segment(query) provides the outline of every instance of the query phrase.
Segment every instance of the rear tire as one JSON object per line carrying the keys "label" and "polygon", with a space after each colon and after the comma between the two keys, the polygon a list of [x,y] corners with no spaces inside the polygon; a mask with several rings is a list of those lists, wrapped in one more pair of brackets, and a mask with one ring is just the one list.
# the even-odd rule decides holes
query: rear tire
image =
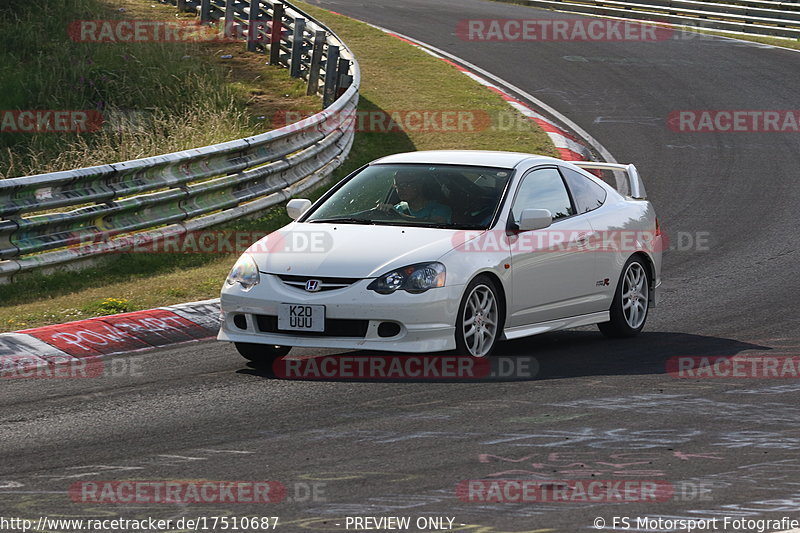
{"label": "rear tire", "polygon": [[288,354],[291,349],[291,346],[283,346],[249,343],[236,342],[234,345],[241,356],[260,367],[271,367],[275,360]]}
{"label": "rear tire", "polygon": [[626,263],[621,274],[610,310],[610,321],[597,324],[598,328],[605,336],[613,338],[624,338],[637,336],[643,328],[646,321],[649,308],[649,282],[647,266],[644,260],[638,256],[632,256]]}
{"label": "rear tire", "polygon": [[457,353],[477,357],[484,357],[491,354],[501,334],[502,328],[502,312],[500,308],[500,301],[495,283],[486,276],[477,276],[468,284],[458,310],[455,335]]}

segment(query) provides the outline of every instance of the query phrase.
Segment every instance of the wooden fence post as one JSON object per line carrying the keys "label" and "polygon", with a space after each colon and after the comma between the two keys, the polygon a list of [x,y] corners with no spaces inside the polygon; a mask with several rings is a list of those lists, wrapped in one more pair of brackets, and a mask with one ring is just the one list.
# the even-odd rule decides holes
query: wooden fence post
{"label": "wooden fence post", "polygon": [[226,0],[225,4],[224,27],[223,34],[226,40],[229,39],[235,39],[236,35],[234,33],[235,0]]}
{"label": "wooden fence post", "polygon": [[327,51],[324,85],[323,96],[323,108],[327,108],[329,106],[336,100],[335,89],[337,78],[337,71],[340,53],[340,49],[339,46],[333,46],[329,45]]}
{"label": "wooden fence post", "polygon": [[308,86],[307,91],[307,95],[313,95],[318,93],[319,87],[319,77],[324,46],[326,41],[326,32],[321,30],[315,32],[314,42],[309,70]]}
{"label": "wooden fence post", "polygon": [[301,77],[302,55],[306,22],[304,18],[294,18],[291,54],[290,60],[291,70],[291,76],[297,78]]}
{"label": "wooden fence post", "polygon": [[249,14],[248,18],[247,43],[247,50],[253,52],[257,51],[257,42],[258,44],[260,30],[258,26],[258,21],[260,9],[260,0],[250,0]]}
{"label": "wooden fence post", "polygon": [[200,9],[200,23],[203,24],[209,22],[211,18],[210,16],[211,6],[211,0],[201,0]]}
{"label": "wooden fence post", "polygon": [[282,19],[284,12],[284,4],[279,2],[273,5],[273,11],[270,36],[270,54],[269,65],[276,65],[279,63],[280,55],[280,49],[283,26]]}

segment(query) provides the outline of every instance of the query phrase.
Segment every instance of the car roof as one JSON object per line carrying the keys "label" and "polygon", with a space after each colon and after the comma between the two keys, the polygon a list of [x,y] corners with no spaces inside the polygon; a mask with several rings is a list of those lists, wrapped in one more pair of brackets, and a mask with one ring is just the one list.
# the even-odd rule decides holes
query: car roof
{"label": "car roof", "polygon": [[436,151],[419,151],[395,154],[384,157],[372,162],[371,164],[415,163],[422,164],[447,164],[458,165],[481,166],[512,169],[524,161],[539,162],[561,162],[561,160],[547,156],[514,152],[466,150],[438,150]]}

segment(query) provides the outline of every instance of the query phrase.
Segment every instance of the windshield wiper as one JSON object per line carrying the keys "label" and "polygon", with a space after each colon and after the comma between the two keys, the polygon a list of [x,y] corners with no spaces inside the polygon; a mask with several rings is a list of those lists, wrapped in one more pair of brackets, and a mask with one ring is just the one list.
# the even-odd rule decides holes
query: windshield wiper
{"label": "windshield wiper", "polygon": [[441,229],[477,230],[487,230],[486,225],[475,224],[443,223],[428,223],[424,221],[417,221],[411,220],[407,221],[387,220],[376,220],[374,224],[379,225],[402,227],[428,228]]}
{"label": "windshield wiper", "polygon": [[333,218],[326,218],[310,220],[307,222],[312,223],[331,223],[354,224],[374,224],[374,221],[366,219],[347,217]]}
{"label": "windshield wiper", "polygon": [[465,230],[482,229],[486,229],[486,225],[477,224],[455,223],[440,223],[436,224],[426,224],[420,227],[427,227],[441,229],[458,229]]}

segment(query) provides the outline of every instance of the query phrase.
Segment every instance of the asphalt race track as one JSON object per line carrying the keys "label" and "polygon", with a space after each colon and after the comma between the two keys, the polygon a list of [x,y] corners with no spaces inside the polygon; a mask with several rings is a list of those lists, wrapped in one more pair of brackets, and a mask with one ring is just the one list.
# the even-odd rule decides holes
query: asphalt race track
{"label": "asphalt race track", "polygon": [[[350,517],[454,518],[451,530],[487,533],[533,531],[573,532],[593,529],[598,517],[611,529],[615,517],[631,517],[631,531],[687,531],[680,528],[637,528],[635,517],[714,519],[706,530],[724,531],[723,518],[800,519],[800,382],[796,379],[673,377],[666,372],[669,358],[685,356],[800,356],[800,277],[798,241],[800,134],[796,132],[678,132],[666,127],[669,113],[682,110],[796,110],[800,95],[800,53],[732,40],[700,37],[651,42],[467,42],[454,35],[459,19],[577,17],[481,0],[319,0],[317,5],[400,32],[455,54],[520,87],[572,119],[605,146],[619,161],[637,164],[674,249],[665,254],[662,304],[651,313],[644,334],[633,340],[607,340],[591,327],[502,344],[500,357],[535,356],[539,372],[532,379],[479,382],[421,382],[298,381],[275,379],[247,366],[231,347],[211,341],[110,359],[118,365],[117,374],[97,379],[10,380],[0,386],[0,516],[32,518],[145,518],[278,516],[281,531],[344,531]],[[286,487],[287,499],[279,503],[165,504],[74,502],[68,492],[77,482],[132,480],[276,480]],[[455,496],[460,481],[494,479],[648,481],[669,488],[654,500],[634,502],[576,500],[515,503],[464,501]],[[296,356],[331,354],[325,350],[294,350]]]}

